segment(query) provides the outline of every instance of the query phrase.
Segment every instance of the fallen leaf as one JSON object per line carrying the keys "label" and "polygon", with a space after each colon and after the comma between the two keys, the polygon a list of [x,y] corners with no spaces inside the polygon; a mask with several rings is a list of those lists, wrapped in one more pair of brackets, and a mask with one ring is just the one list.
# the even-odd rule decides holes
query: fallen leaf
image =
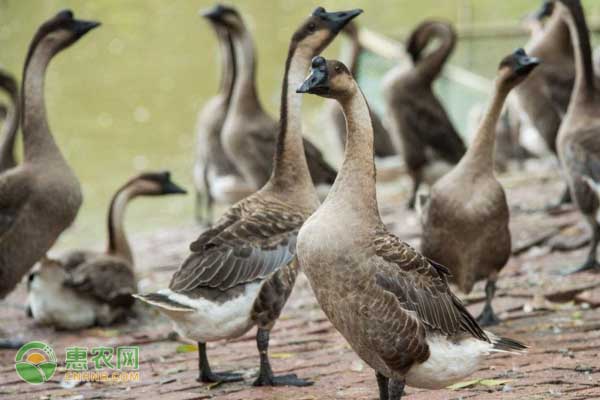
{"label": "fallen leaf", "polygon": [[507,379],[502,380],[496,379],[483,379],[478,382],[478,384],[489,387],[504,385],[505,384],[511,382],[511,380],[505,380]]}
{"label": "fallen leaf", "polygon": [[194,352],[198,351],[198,347],[196,345],[190,344],[182,344],[177,347],[176,350],[177,353],[183,353]]}
{"label": "fallen leaf", "polygon": [[286,359],[291,358],[295,356],[295,353],[271,353],[270,356],[271,358],[280,359]]}
{"label": "fallen leaf", "polygon": [[364,365],[361,361],[357,360],[356,360],[352,362],[350,366],[350,370],[356,372],[362,372],[364,369]]}
{"label": "fallen leaf", "polygon": [[473,386],[477,384],[480,380],[478,379],[474,379],[476,380],[473,380],[461,382],[456,383],[447,387],[449,389],[453,390],[457,390]]}

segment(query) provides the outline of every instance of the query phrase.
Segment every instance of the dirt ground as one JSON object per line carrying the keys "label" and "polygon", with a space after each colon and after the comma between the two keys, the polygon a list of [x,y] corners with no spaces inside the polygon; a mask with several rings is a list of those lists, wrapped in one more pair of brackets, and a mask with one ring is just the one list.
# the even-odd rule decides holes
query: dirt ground
{"label": "dirt ground", "polygon": [[[378,399],[374,373],[358,359],[339,334],[334,330],[317,305],[305,277],[301,276],[281,318],[271,336],[271,358],[274,371],[279,374],[295,372],[301,377],[314,381],[314,385],[306,388],[252,388],[251,383],[258,370],[258,360],[253,331],[234,341],[208,344],[208,353],[214,371],[241,371],[246,377],[244,382],[211,387],[197,382],[197,355],[194,348],[173,337],[169,322],[154,310],[136,304],[137,315],[127,322],[111,328],[96,328],[78,332],[60,332],[47,327],[36,326],[25,314],[25,284],[0,303],[0,335],[25,341],[37,339],[52,345],[59,359],[59,368],[52,380],[41,385],[30,385],[20,380],[14,369],[15,350],[0,351],[0,399],[135,399],[162,398],[166,399],[281,400]],[[470,378],[454,389],[431,391],[406,388],[406,399],[600,399],[600,293],[600,276],[588,273],[566,276],[560,273],[584,260],[586,249],[560,251],[566,242],[573,244],[589,235],[577,212],[568,207],[552,215],[541,210],[545,205],[557,199],[563,187],[555,170],[548,168],[544,173],[519,170],[503,178],[511,208],[514,255],[502,273],[494,306],[504,321],[491,331],[526,342],[531,348],[524,356],[494,355]],[[140,345],[140,381],[133,383],[82,383],[75,386],[64,381],[66,346],[93,346]],[[187,244],[199,233],[199,227],[191,226],[134,237],[141,291],[145,292],[166,285],[170,276],[186,253]],[[420,232],[416,215],[405,210],[407,181],[382,184],[380,204],[385,221],[394,232],[411,244],[418,245]],[[462,296],[476,315],[482,307],[483,286],[481,282],[469,296]]]}

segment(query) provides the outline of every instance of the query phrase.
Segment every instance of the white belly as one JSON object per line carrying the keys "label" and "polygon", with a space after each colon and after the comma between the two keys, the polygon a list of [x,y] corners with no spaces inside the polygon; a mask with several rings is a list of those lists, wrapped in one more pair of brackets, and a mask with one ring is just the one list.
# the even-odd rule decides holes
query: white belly
{"label": "white belly", "polygon": [[248,331],[254,324],[251,318],[252,309],[255,300],[262,286],[262,283],[253,283],[246,286],[245,291],[239,296],[229,301],[220,304],[200,298],[192,299],[180,294],[174,293],[167,288],[158,292],[166,295],[172,300],[195,309],[195,312],[173,312],[161,308],[172,320],[176,331],[182,336],[195,341],[206,342],[239,337]]}
{"label": "white belly", "polygon": [[481,363],[492,350],[492,344],[473,338],[469,338],[457,343],[453,343],[442,336],[435,336],[427,339],[430,351],[430,356],[428,360],[421,364],[415,365],[410,369],[406,375],[406,384],[413,387],[429,389],[438,389],[443,388],[460,381],[477,371]]}
{"label": "white belly", "polygon": [[52,284],[47,284],[37,276],[32,283],[32,286],[28,296],[28,303],[35,321],[42,324],[48,324],[65,329],[78,329],[93,326],[96,322],[96,315],[98,306],[96,302],[90,299],[79,296],[71,289],[63,287],[58,288]]}

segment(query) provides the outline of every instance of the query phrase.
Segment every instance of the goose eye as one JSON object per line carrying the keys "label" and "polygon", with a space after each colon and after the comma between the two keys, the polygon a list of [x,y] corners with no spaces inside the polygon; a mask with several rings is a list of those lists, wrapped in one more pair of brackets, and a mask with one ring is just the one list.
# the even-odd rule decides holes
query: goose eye
{"label": "goose eye", "polygon": [[338,65],[339,66],[335,66],[334,70],[336,70],[334,71],[338,73],[342,72],[342,70],[340,66]]}
{"label": "goose eye", "polygon": [[310,32],[314,32],[316,28],[316,25],[314,23],[310,23],[307,27],[307,28],[309,31]]}

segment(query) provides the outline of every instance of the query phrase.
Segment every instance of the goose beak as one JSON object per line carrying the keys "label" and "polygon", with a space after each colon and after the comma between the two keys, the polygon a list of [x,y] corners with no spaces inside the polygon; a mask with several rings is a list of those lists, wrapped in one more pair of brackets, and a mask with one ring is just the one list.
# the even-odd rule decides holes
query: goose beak
{"label": "goose beak", "polygon": [[539,21],[543,20],[543,19],[552,15],[554,6],[552,2],[548,0],[544,1],[541,7],[531,15],[531,17]]}
{"label": "goose beak", "polygon": [[96,21],[76,20],[74,20],[73,23],[72,27],[72,31],[76,34],[77,37],[80,37],[84,35],[91,30],[101,25],[101,23]]}
{"label": "goose beak", "polygon": [[223,7],[219,4],[218,4],[213,7],[207,10],[203,11],[200,12],[201,16],[202,16],[208,19],[216,22],[220,20],[222,16],[224,11],[224,7]]}
{"label": "goose beak", "polygon": [[347,11],[333,12],[327,12],[323,7],[319,7],[313,12],[313,16],[318,16],[326,23],[330,30],[336,33],[343,29],[350,21],[362,13],[364,11],[361,9],[355,9]]}
{"label": "goose beak", "polygon": [[173,182],[172,181],[168,181],[162,185],[162,193],[165,194],[187,194],[187,191]]}
{"label": "goose beak", "polygon": [[528,56],[523,49],[518,49],[514,54],[516,60],[516,64],[515,71],[518,75],[526,75],[539,65],[541,61],[539,58],[533,57]]}
{"label": "goose beak", "polygon": [[296,91],[297,93],[325,94],[329,92],[329,85],[326,61],[323,57],[319,56],[313,58],[310,74]]}

